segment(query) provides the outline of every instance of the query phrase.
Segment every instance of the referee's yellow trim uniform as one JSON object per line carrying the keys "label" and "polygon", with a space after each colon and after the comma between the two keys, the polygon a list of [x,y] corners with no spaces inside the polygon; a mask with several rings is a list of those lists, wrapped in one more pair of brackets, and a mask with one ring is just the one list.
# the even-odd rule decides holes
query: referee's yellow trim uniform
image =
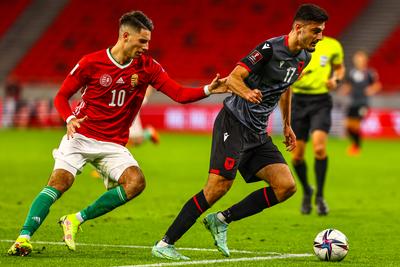
{"label": "referee's yellow trim uniform", "polygon": [[332,69],[332,65],[338,65],[343,63],[343,58],[344,56],[343,49],[340,43],[335,39],[325,36],[316,46],[316,50],[312,53],[312,57],[310,62],[304,70],[303,70],[301,78],[297,81],[291,86],[293,93],[298,94],[308,94],[312,95],[323,94],[330,92],[326,85],[326,81],[328,80],[331,75]]}

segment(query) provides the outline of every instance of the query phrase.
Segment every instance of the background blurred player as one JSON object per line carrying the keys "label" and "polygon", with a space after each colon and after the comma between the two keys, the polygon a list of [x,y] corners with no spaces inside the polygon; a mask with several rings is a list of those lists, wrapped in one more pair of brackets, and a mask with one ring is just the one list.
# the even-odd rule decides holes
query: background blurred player
{"label": "background blurred player", "polygon": [[317,189],[315,202],[317,206],[317,213],[320,215],[326,215],[329,211],[323,196],[323,192],[327,169],[328,160],[327,151],[327,143],[328,135],[331,125],[331,121],[332,99],[328,91],[335,89],[345,76],[345,69],[343,61],[343,49],[341,45],[337,40],[326,36],[318,44],[315,51],[312,55],[312,59],[309,65],[305,69],[302,76],[292,87],[293,91],[292,112],[292,125],[297,138],[296,148],[292,151],[292,159],[294,168],[303,188],[303,199],[301,207],[301,213],[309,215],[312,209],[311,201],[313,190],[308,182],[305,155],[306,144],[311,134],[311,140],[315,159],[314,168],[316,179]]}
{"label": "background blurred player", "polygon": [[369,102],[369,96],[374,95],[381,90],[382,86],[379,80],[379,77],[376,71],[368,67],[368,54],[364,51],[360,50],[355,52],[352,59],[353,63],[353,68],[349,70],[348,74],[346,78],[346,82],[343,86],[343,92],[350,95],[350,104],[347,111],[346,127],[346,131],[352,143],[348,150],[348,155],[358,155],[361,147],[361,136],[360,129],[362,120],[367,113]]}
{"label": "background blurred player", "polygon": [[[152,21],[140,11],[125,13],[120,20],[118,42],[112,47],[84,56],[72,70],[64,81],[55,99],[55,104],[60,114],[67,124],[67,133],[63,138],[58,149],[54,153],[55,165],[47,185],[34,199],[19,236],[8,251],[9,255],[24,256],[32,252],[31,237],[44,221],[52,204],[66,191],[72,186],[76,175],[80,173],[86,163],[91,163],[102,175],[108,190],[93,203],[79,212],[61,217],[59,222],[64,232],[64,241],[70,250],[76,250],[75,236],[81,224],[86,221],[103,215],[124,204],[141,193],[145,187],[144,176],[137,162],[125,146],[128,139],[129,129],[140,108],[149,84],[181,104],[205,98],[209,93],[226,92],[225,81],[218,80],[218,75],[209,86],[198,88],[184,88],[169,77],[160,64],[144,53],[148,50],[153,28]],[[68,101],[82,87],[82,100],[73,113]]]}
{"label": "background blurred player", "polygon": [[[132,146],[136,146],[141,144],[146,141],[150,140],[153,144],[158,144],[160,140],[159,134],[158,133],[154,127],[150,125],[146,125],[144,129],[142,123],[140,116],[140,112],[139,111],[131,126],[129,130],[129,137],[127,145],[128,147]],[[149,87],[146,92],[142,105],[146,105],[153,90],[153,88]]]}
{"label": "background blurred player", "polygon": [[210,164],[208,180],[203,190],[188,200],[162,239],[152,249],[152,254],[158,257],[177,260],[188,259],[175,249],[174,244],[195,222],[199,216],[207,210],[227,192],[232,185],[238,169],[246,182],[264,181],[270,185],[255,191],[238,203],[221,212],[208,214],[204,220],[204,224],[211,234],[219,251],[225,256],[231,255],[227,246],[227,232],[228,224],[253,215],[284,201],[295,193],[296,188],[294,179],[281,153],[267,134],[267,123],[269,117],[279,102],[283,119],[283,131],[286,148],[290,151],[295,147],[296,139],[291,127],[290,113],[291,92],[288,88],[300,75],[303,69],[309,62],[316,45],[322,38],[322,32],[325,27],[325,22],[328,18],[326,12],[317,6],[308,4],[299,7],[293,21],[292,29],[288,35],[272,38],[260,44],[244,58],[242,59],[228,77],[227,84],[234,94],[224,100],[224,106],[216,118],[214,125]]}

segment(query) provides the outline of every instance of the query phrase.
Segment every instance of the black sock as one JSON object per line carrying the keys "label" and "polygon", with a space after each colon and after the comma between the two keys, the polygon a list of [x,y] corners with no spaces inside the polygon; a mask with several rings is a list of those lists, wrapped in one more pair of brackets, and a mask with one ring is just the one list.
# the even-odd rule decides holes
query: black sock
{"label": "black sock", "polygon": [[255,214],[260,212],[266,208],[271,207],[279,202],[276,197],[271,187],[266,187],[253,192],[241,201],[221,213],[224,215],[226,223],[230,223],[232,221],[236,221],[241,219]]}
{"label": "black sock", "polygon": [[183,207],[178,215],[175,219],[171,226],[170,226],[162,240],[169,244],[174,244],[196,221],[198,217],[210,207],[208,203],[205,198],[203,191],[201,191],[185,203]]}
{"label": "black sock", "polygon": [[315,160],[315,171],[317,182],[317,197],[322,197],[323,195],[323,190],[326,176],[328,159],[327,157],[324,159],[320,159],[322,160],[316,159]]}
{"label": "black sock", "polygon": [[351,139],[355,146],[360,147],[361,143],[361,139],[360,132],[358,131],[356,131],[348,129],[348,134],[350,138]]}
{"label": "black sock", "polygon": [[298,177],[302,186],[304,194],[312,195],[311,194],[311,188],[309,184],[308,185],[307,170],[307,166],[305,161],[303,160],[301,161],[293,161],[293,166]]}

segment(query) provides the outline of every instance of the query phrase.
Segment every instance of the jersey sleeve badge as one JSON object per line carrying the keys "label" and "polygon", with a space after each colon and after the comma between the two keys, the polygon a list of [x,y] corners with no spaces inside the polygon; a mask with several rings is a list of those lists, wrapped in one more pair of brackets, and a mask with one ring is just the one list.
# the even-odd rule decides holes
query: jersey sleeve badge
{"label": "jersey sleeve badge", "polygon": [[247,57],[252,64],[254,65],[258,62],[263,58],[262,54],[259,51],[255,50]]}

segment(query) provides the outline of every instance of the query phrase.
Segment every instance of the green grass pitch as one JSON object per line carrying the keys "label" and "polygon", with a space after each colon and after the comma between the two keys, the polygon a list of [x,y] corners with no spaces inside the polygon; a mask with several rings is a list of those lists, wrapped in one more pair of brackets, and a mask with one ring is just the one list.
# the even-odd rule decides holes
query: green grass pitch
{"label": "green grass pitch", "polygon": [[[52,206],[50,213],[33,238],[35,251],[26,258],[6,256],[6,252],[16,237],[33,199],[46,183],[53,166],[52,149],[57,147],[64,132],[45,130],[1,130],[0,135],[0,266],[122,266],[126,265],[173,266],[173,262],[152,257],[150,251],[155,241],[160,239],[186,200],[199,191],[205,183],[208,169],[211,135],[161,134],[161,145],[145,144],[131,150],[142,168],[147,180],[147,186],[143,194],[129,203],[104,216],[83,224],[83,232],[78,234],[77,252],[70,252],[60,243],[62,234],[57,222],[60,216],[81,210],[105,191],[101,180],[90,176],[91,166],[86,166],[85,171],[78,176],[73,187]],[[361,156],[351,158],[345,154],[348,141],[331,138],[329,142],[329,167],[325,196],[332,212],[326,217],[318,217],[314,212],[308,216],[301,215],[299,211],[302,193],[301,189],[288,201],[249,218],[231,224],[228,233],[229,248],[239,250],[229,257],[240,261],[228,261],[215,250],[209,233],[205,231],[200,219],[176,244],[178,248],[200,248],[204,250],[180,250],[191,258],[195,266],[400,266],[400,260],[400,196],[399,192],[400,180],[400,141],[366,140]],[[321,262],[313,255],[312,244],[314,238],[319,231],[329,227],[337,228],[347,235],[350,245],[349,255],[340,263]],[[261,182],[247,185],[238,176],[232,188],[210,211],[217,211],[228,207],[256,189],[265,186]],[[312,156],[309,149],[307,155],[310,178],[314,183]],[[275,144],[284,149],[280,137],[275,137]],[[290,256],[292,254],[308,254],[300,257]],[[284,152],[285,157],[290,161],[290,153]],[[222,260],[213,264],[212,260]]]}

